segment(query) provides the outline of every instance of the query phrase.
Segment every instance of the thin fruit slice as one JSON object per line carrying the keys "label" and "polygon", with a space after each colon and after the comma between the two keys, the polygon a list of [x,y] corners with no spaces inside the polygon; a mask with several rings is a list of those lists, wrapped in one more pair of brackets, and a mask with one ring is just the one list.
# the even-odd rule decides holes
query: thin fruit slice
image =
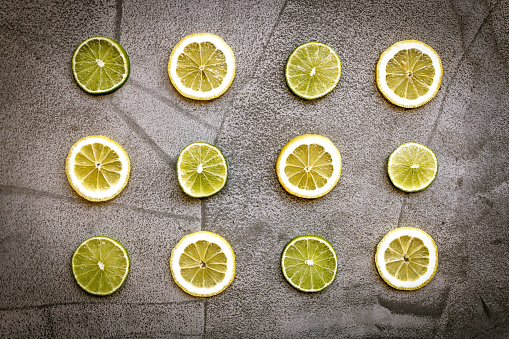
{"label": "thin fruit slice", "polygon": [[100,236],[96,236],[88,239],[81,243],[75,251],[72,257],[72,269],[74,277],[79,286],[87,292],[91,294],[103,296],[112,294],[120,288],[124,282],[128,274],[130,265],[130,260],[126,249],[118,242],[108,237]]}
{"label": "thin fruit slice", "polygon": [[218,36],[208,33],[196,33],[185,37],[179,41],[173,49],[169,59],[168,68],[168,74],[173,85],[179,93],[188,98],[199,100],[210,100],[221,96],[230,86],[235,76],[236,68],[235,58],[233,52],[223,39]]}
{"label": "thin fruit slice", "polygon": [[291,240],[285,247],[282,254],[281,265],[284,277],[292,286],[303,292],[317,292],[322,290],[331,284],[334,280],[337,273],[337,269],[338,263],[336,254],[331,244],[326,240],[321,237],[314,235],[302,235]]}
{"label": "thin fruit slice", "polygon": [[307,134],[295,138],[290,141],[284,146],[279,155],[276,164],[276,170],[278,178],[281,184],[288,193],[304,198],[318,198],[328,193],[336,184],[340,178],[341,170],[341,156],[339,152],[332,142],[327,138],[320,135]]}
{"label": "thin fruit slice", "polygon": [[341,74],[341,64],[340,59],[336,52],[329,46],[325,44],[317,42],[308,42],[297,47],[290,55],[287,62],[285,72],[286,82],[293,93],[302,98],[309,100],[318,98],[325,95],[334,89],[339,81]]}
{"label": "thin fruit slice", "polygon": [[195,296],[203,297],[207,297],[219,294],[231,284],[235,275],[235,255],[232,248],[226,240],[220,236],[214,233],[204,231],[200,231],[185,236],[178,243],[171,252],[170,263],[170,269],[173,277],[177,285],[182,288],[185,292]]}
{"label": "thin fruit slice", "polygon": [[84,198],[90,201],[105,201],[111,199],[120,193],[127,184],[130,173],[130,161],[127,154],[121,146],[113,140],[101,135],[92,135],[79,140],[72,146],[66,160],[66,173],[70,184],[77,193]]}
{"label": "thin fruit slice", "polygon": [[378,244],[375,256],[375,260],[378,271],[383,280],[392,287],[401,290],[414,290],[423,287],[432,279],[436,272],[438,265],[438,253],[436,245],[433,239],[425,232],[417,228],[411,227],[400,227],[389,232]]}
{"label": "thin fruit slice", "polygon": [[423,145],[411,142],[400,145],[390,156],[388,162],[388,174],[391,181],[396,187],[406,192],[415,192],[423,190],[429,186],[435,180],[438,170],[438,164],[436,156],[430,149]]}
{"label": "thin fruit slice", "polygon": [[183,149],[178,157],[177,166],[177,173],[180,186],[185,193],[192,197],[198,198],[207,197],[220,191],[225,185],[227,180],[228,170],[226,161],[221,151],[216,147],[206,143],[199,142],[190,144]]}
{"label": "thin fruit slice", "polygon": [[130,61],[126,52],[122,46],[114,40],[110,38],[101,36],[94,36],[82,42],[75,51],[72,58],[72,69],[75,80],[80,87],[85,91],[92,94],[103,94],[112,92],[122,86],[128,78],[130,71]]}
{"label": "thin fruit slice", "polygon": [[380,91],[386,99],[395,105],[407,108],[412,108],[422,106],[433,98],[437,93],[440,87],[443,71],[441,60],[437,53],[429,46],[420,41],[414,40],[405,40],[394,44],[381,54],[376,67],[376,77],[377,85]]}

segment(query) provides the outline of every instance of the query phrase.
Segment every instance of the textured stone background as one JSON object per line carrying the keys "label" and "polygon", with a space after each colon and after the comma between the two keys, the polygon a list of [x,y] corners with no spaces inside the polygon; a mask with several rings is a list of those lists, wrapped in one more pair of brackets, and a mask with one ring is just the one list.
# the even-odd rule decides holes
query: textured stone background
{"label": "textured stone background", "polygon": [[[119,338],[269,337],[430,338],[500,338],[509,336],[509,112],[509,1],[475,0],[328,1],[169,1],[165,0],[37,1],[3,0],[0,9],[0,337]],[[235,53],[238,69],[232,87],[219,99],[203,103],[185,99],[174,90],[165,71],[171,48],[184,36],[196,32],[211,32],[223,37]],[[382,99],[373,77],[378,55],[396,41],[416,38],[430,44],[442,58],[444,74],[441,90],[433,100],[419,109],[403,110]],[[183,235],[202,229],[220,233],[232,244],[238,260],[236,280],[223,294],[207,299],[194,298],[181,291],[172,280],[168,267],[169,252]],[[91,134],[103,134],[122,144],[132,160],[131,178],[125,190],[111,202],[91,204],[74,193],[67,181],[64,168],[66,154],[74,141]],[[329,136],[343,155],[343,174],[337,186],[326,196],[311,202],[288,195],[277,182],[274,166],[279,151],[289,139],[308,132]],[[438,246],[440,262],[436,277],[424,288],[409,293],[392,289],[379,278],[374,265],[374,249],[384,234],[398,226],[416,226],[431,234]],[[124,287],[108,298],[88,296],[74,282],[70,268],[71,253],[85,238],[95,235],[111,236],[125,245],[131,256],[132,268]],[[113,94],[97,97],[85,94],[74,82],[69,61],[77,44],[94,34],[115,37],[130,54],[132,73],[126,84]],[[317,294],[302,294],[285,282],[279,267],[280,251],[292,237],[307,233],[320,234],[332,243],[339,257],[339,274],[331,286]],[[315,39],[333,46],[342,60],[343,74],[338,87],[324,98],[310,102],[300,100],[285,87],[284,68],[287,56],[297,45]],[[186,198],[176,182],[175,160],[181,148],[194,141],[211,142],[223,150],[231,171],[225,190],[204,200]],[[431,187],[421,193],[405,194],[392,187],[385,173],[386,160],[394,148],[407,141],[423,142],[436,152],[440,165],[438,177]]]}

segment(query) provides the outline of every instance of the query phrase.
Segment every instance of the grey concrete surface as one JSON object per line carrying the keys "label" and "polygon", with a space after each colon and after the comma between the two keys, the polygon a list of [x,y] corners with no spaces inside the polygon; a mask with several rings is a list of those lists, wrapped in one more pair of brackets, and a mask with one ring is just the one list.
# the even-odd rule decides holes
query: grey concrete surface
{"label": "grey concrete surface", "polygon": [[[164,0],[30,1],[9,0],[0,2],[0,231],[0,337],[4,338],[223,338],[227,337],[364,338],[507,338],[509,333],[509,109],[509,0],[356,1],[168,1]],[[197,102],[181,97],[171,86],[166,69],[171,49],[185,34],[209,32],[222,36],[235,52],[238,72],[231,88],[221,97],[210,102]],[[439,94],[423,107],[406,111],[385,101],[376,88],[374,70],[379,53],[402,38],[423,40],[440,54],[445,72]],[[171,249],[183,235],[202,229],[219,233],[229,241],[237,255],[236,279],[226,291],[210,299],[194,298],[181,291],[172,280],[168,264]],[[131,178],[125,190],[111,202],[92,204],[76,195],[66,180],[64,165],[68,150],[75,141],[90,134],[104,134],[123,145],[132,161]],[[343,174],[337,186],[326,196],[310,201],[289,196],[279,184],[273,168],[279,151],[289,139],[308,132],[329,136],[343,156]],[[439,248],[439,268],[433,280],[421,290],[409,292],[393,290],[378,277],[373,258],[376,245],[389,230],[399,226],[416,226],[433,236]],[[75,284],[70,269],[70,256],[80,242],[92,235],[108,235],[125,244],[133,264],[124,286],[112,296],[100,298],[88,295]],[[77,87],[72,78],[70,59],[77,44],[93,35],[107,35],[120,41],[131,58],[131,76],[123,87],[108,96],[90,96]],[[310,232],[328,238],[338,253],[339,271],[335,282],[321,293],[302,294],[285,282],[279,266],[280,251],[291,238]],[[322,99],[306,102],[294,96],[284,84],[284,66],[288,55],[297,45],[314,39],[332,45],[342,60],[343,72],[338,87]],[[176,181],[175,162],[179,151],[193,140],[215,143],[228,159],[230,174],[226,187],[216,195],[202,200],[187,198]],[[437,180],[423,192],[407,195],[392,187],[385,173],[386,160],[394,148],[408,140],[426,144],[436,152],[440,166]]]}

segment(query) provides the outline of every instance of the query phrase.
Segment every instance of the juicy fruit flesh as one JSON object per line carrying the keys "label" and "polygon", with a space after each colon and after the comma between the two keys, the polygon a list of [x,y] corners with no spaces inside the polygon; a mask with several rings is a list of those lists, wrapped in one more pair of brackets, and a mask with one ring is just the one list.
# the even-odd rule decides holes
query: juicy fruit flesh
{"label": "juicy fruit flesh", "polygon": [[421,239],[405,235],[395,239],[391,242],[384,254],[384,259],[386,263],[386,268],[389,274],[402,281],[414,281],[418,279],[426,273],[429,265],[429,251]]}
{"label": "juicy fruit flesh", "polygon": [[389,170],[392,180],[402,187],[409,189],[418,189],[424,186],[431,181],[434,177],[436,169],[436,164],[432,155],[426,150],[421,148],[408,146],[402,149],[393,156]]}
{"label": "juicy fruit flesh", "polygon": [[109,147],[99,143],[94,143],[83,146],[76,155],[75,160],[74,170],[76,177],[87,190],[94,191],[106,191],[114,185],[118,183],[120,179],[120,173],[122,169],[122,164],[117,153]]}
{"label": "juicy fruit flesh", "polygon": [[199,43],[195,42],[186,46],[178,58],[176,72],[183,85],[192,90],[206,92],[219,87],[227,73],[227,65],[224,53],[220,50],[211,42],[203,42]]}
{"label": "juicy fruit flesh", "polygon": [[126,74],[126,70],[124,64],[124,60],[119,50],[107,40],[99,39],[94,39],[82,46],[76,55],[75,62],[75,71],[77,76],[78,82],[82,84],[88,89],[94,91],[106,90],[112,88],[123,80]]}
{"label": "juicy fruit flesh", "polygon": [[294,91],[305,95],[311,97],[327,91],[334,85],[339,75],[340,70],[335,53],[325,46],[318,44],[308,44],[296,50],[289,62],[291,66],[287,68],[287,77],[290,84]]}
{"label": "juicy fruit flesh", "polygon": [[294,243],[289,247],[284,255],[284,267],[286,275],[292,283],[306,290],[313,290],[321,288],[329,283],[335,277],[336,263],[336,259],[328,246],[319,240],[311,239],[302,239]]}
{"label": "juicy fruit flesh", "polygon": [[180,175],[183,180],[186,187],[189,188],[192,194],[197,196],[210,194],[218,190],[223,186],[226,179],[226,168],[222,157],[218,151],[207,146],[199,145],[190,146],[183,155],[179,166]]}
{"label": "juicy fruit flesh", "polygon": [[324,186],[332,175],[334,168],[331,155],[327,152],[323,146],[316,144],[312,144],[308,145],[304,144],[299,146],[288,156],[284,170],[287,177],[291,184],[305,190],[313,190]]}
{"label": "juicy fruit flesh", "polygon": [[426,94],[432,84],[435,73],[435,69],[429,56],[414,48],[402,50],[396,53],[393,58],[389,60],[386,66],[386,81],[389,88],[397,95],[402,98],[413,100],[418,98]]}
{"label": "juicy fruit flesh", "polygon": [[200,240],[187,246],[179,259],[180,272],[184,280],[199,288],[210,288],[215,286],[219,283],[224,280],[227,269],[227,258],[218,245],[204,240]]}
{"label": "juicy fruit flesh", "polygon": [[114,290],[122,283],[128,266],[128,262],[122,249],[109,241],[102,239],[92,239],[79,248],[73,259],[73,268],[76,278],[85,289],[91,292],[105,292]]}

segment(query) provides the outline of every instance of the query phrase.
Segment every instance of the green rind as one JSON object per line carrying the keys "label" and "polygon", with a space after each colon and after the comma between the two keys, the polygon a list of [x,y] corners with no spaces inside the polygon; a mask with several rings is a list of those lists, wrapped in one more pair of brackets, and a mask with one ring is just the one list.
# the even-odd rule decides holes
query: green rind
{"label": "green rind", "polygon": [[[217,147],[211,144],[203,142],[196,142],[188,145],[180,152],[178,157],[177,159],[176,168],[179,185],[184,193],[189,196],[193,198],[205,198],[213,195],[219,192],[223,189],[226,184],[228,177],[228,165],[225,157],[221,150]],[[181,157],[184,151],[190,147],[191,145],[201,144],[210,146],[212,148],[217,150],[221,156],[225,163],[225,167],[226,171],[225,179],[223,184],[219,189],[212,193],[207,195],[194,195],[190,192],[188,192],[184,186],[182,184],[179,173],[179,165]]]}
{"label": "green rind", "polygon": [[[422,191],[427,188],[433,183],[437,176],[439,168],[438,158],[437,158],[435,153],[430,149],[426,146],[422,144],[413,142],[409,142],[399,145],[391,154],[387,162],[387,174],[392,184],[397,188],[405,192],[410,193],[418,192]],[[434,156],[436,160],[437,166],[436,171],[434,175],[432,180],[425,186],[415,190],[408,190],[394,182],[394,181],[390,174],[389,170],[389,166],[391,159],[398,149],[403,146],[409,144],[416,144],[421,146],[425,148],[431,152]]]}
{"label": "green rind", "polygon": [[[339,56],[335,50],[331,47],[323,43],[315,41],[309,41],[311,42],[304,43],[296,47],[292,52],[288,58],[285,68],[285,79],[288,87],[294,94],[303,99],[307,100],[311,100],[320,98],[331,92],[335,88],[339,82],[342,73],[341,60]],[[295,91],[290,84],[288,78],[287,73],[288,75],[288,69],[290,60],[297,50],[308,44],[317,44],[325,46],[331,50],[337,56],[339,63],[339,73],[338,78],[332,87],[325,92],[313,97],[307,97]]]}
{"label": "green rind", "polygon": [[[71,267],[73,275],[77,284],[85,291],[90,294],[98,296],[107,296],[112,294],[118,290],[122,286],[126,279],[128,275],[130,267],[130,258],[128,253],[124,246],[120,243],[114,239],[106,236],[94,236],[86,239],[77,247],[73,253],[71,260]],[[74,271],[74,267],[73,263],[76,255],[81,246],[92,239],[107,239],[112,242],[118,245],[124,252],[127,258],[127,268],[126,273],[123,278],[119,285],[114,289],[105,293],[98,293],[87,290],[85,286],[81,285],[79,281],[77,280],[76,275]]]}
{"label": "green rind", "polygon": [[[289,241],[282,251],[281,258],[280,262],[283,275],[288,283],[292,286],[300,291],[308,293],[321,291],[332,284],[337,276],[338,266],[338,262],[337,255],[332,245],[327,240],[322,237],[315,235],[310,234],[298,236]],[[294,243],[301,239],[318,239],[326,243],[331,249],[333,254],[336,261],[335,272],[334,270],[334,275],[330,282],[321,288],[320,289],[310,290],[303,289],[297,285],[292,282],[286,274],[284,268],[284,260],[285,254],[288,248]]]}
{"label": "green rind", "polygon": [[[124,48],[116,41],[110,38],[103,36],[93,36],[83,41],[76,49],[73,54],[71,62],[72,64],[73,76],[75,81],[78,86],[86,92],[94,95],[107,94],[112,92],[116,90],[122,86],[127,80],[130,74],[130,60],[128,55]],[[79,50],[83,45],[96,38],[106,39],[119,49],[121,53],[126,61],[127,67],[127,74],[125,78],[119,83],[113,87],[107,90],[101,91],[92,91],[83,86],[78,80],[74,68],[75,58]]]}

